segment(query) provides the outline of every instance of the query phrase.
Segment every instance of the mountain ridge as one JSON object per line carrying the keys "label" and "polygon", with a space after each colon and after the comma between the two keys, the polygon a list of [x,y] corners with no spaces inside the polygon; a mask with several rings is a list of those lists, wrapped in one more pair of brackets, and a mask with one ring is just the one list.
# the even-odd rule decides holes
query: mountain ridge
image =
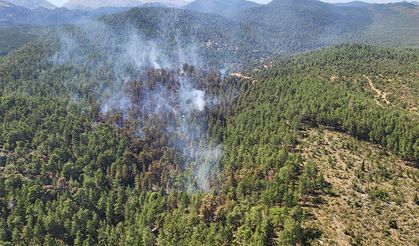
{"label": "mountain ridge", "polygon": [[51,9],[57,8],[57,6],[53,5],[53,4],[46,0],[2,0],[2,2],[7,2],[12,4],[16,6],[24,7],[30,9],[44,8]]}
{"label": "mountain ridge", "polygon": [[168,7],[177,7],[185,5],[187,2],[183,0],[70,0],[62,6],[69,9],[80,9],[82,10],[95,9],[107,7],[129,7],[150,6],[154,6],[162,4]]}
{"label": "mountain ridge", "polygon": [[250,1],[244,0],[231,0],[227,1],[221,0],[196,0],[191,2],[184,7],[185,9],[192,10],[205,13],[211,13],[221,15],[226,17],[230,17],[230,18],[247,9],[257,7],[262,5]]}
{"label": "mountain ridge", "polygon": [[361,1],[350,1],[352,2],[342,3],[333,3],[334,6],[343,7],[366,7],[373,4]]}
{"label": "mountain ridge", "polygon": [[69,9],[95,9],[105,7],[134,7],[139,6],[143,3],[137,0],[71,0],[62,6]]}
{"label": "mountain ridge", "polygon": [[31,9],[10,4],[2,4],[0,0],[0,26],[30,25],[33,26],[55,26],[63,24],[76,24],[85,23],[104,15],[108,15],[127,10],[126,8],[100,8],[92,10],[78,10],[76,9],[72,10],[65,8],[56,8],[52,9],[42,8]]}

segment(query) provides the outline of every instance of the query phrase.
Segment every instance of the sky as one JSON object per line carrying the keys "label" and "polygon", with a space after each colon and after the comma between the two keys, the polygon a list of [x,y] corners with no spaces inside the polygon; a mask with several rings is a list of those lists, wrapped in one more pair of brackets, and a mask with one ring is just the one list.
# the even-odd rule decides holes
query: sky
{"label": "sky", "polygon": [[[396,2],[403,1],[401,0],[363,0],[364,2],[379,3]],[[64,3],[68,1],[69,0],[47,0],[53,3],[54,5],[59,6],[63,5]],[[324,0],[322,1],[329,2],[335,2],[333,3],[342,2],[349,2],[353,0]],[[270,0],[250,0],[252,1],[260,3],[266,3],[272,1]],[[157,1],[159,0],[155,0]]]}

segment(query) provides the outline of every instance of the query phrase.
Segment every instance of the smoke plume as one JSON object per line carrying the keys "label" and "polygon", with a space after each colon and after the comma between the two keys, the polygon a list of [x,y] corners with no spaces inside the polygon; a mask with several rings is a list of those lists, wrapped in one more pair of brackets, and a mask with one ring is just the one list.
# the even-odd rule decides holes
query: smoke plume
{"label": "smoke plume", "polygon": [[[195,187],[202,191],[210,191],[210,176],[222,154],[222,146],[210,144],[207,124],[206,120],[209,110],[217,105],[218,101],[216,95],[210,94],[197,82],[197,70],[205,70],[203,59],[198,53],[198,46],[192,39],[190,43],[178,42],[170,47],[166,45],[167,41],[157,38],[151,38],[131,25],[126,25],[123,30],[116,30],[99,21],[85,26],[65,27],[56,32],[60,48],[49,60],[57,67],[70,67],[80,69],[93,69],[86,80],[98,80],[99,73],[98,68],[102,68],[106,76],[103,80],[98,82],[93,94],[96,102],[100,105],[100,113],[104,115],[118,113],[122,116],[122,121],[135,120],[138,138],[144,137],[143,128],[150,119],[157,118],[162,122],[163,130],[171,140],[171,144],[184,156],[183,168],[192,170],[194,183],[188,186]],[[70,83],[73,91],[78,91],[82,85],[80,77]],[[72,98],[80,99],[83,95],[72,95]],[[174,39],[181,39],[180,35]]]}

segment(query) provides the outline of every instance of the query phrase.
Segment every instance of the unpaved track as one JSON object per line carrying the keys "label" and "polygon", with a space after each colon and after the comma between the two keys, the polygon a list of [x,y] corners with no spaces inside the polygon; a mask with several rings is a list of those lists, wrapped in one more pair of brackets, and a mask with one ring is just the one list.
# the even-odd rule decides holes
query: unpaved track
{"label": "unpaved track", "polygon": [[231,76],[245,79],[252,80],[252,78],[241,74],[242,73],[233,73],[229,75]]}
{"label": "unpaved track", "polygon": [[[384,101],[388,106],[390,103],[391,102],[387,99],[388,93],[386,92],[384,92],[378,89],[374,86],[373,82],[368,76],[364,75],[368,82],[368,86],[377,94],[378,99]],[[378,100],[377,103],[379,103],[380,104]]]}

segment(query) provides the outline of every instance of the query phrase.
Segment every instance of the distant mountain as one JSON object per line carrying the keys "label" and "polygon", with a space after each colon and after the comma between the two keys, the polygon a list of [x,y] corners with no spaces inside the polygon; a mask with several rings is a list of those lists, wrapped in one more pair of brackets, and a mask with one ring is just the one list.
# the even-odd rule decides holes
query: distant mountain
{"label": "distant mountain", "polygon": [[355,7],[359,2],[352,3],[352,7],[339,6],[315,0],[274,0],[266,5],[254,8],[248,9],[242,12],[235,18],[237,21],[246,25],[265,27],[269,28],[274,32],[278,32],[290,39],[297,40],[303,43],[310,43],[314,45],[324,46],[339,42],[365,42],[375,44],[398,45],[417,47],[419,46],[419,24],[419,6],[406,2],[383,4],[370,4],[364,7]]}
{"label": "distant mountain", "polygon": [[1,1],[0,2],[0,6],[1,6],[7,2],[17,6],[23,7],[31,9],[42,8],[53,9],[57,7],[46,0],[11,0],[3,1],[5,0]]}
{"label": "distant mountain", "polygon": [[11,7],[17,6],[13,4],[12,3],[0,0],[0,8],[4,8]]}
{"label": "distant mountain", "polygon": [[[118,38],[123,39],[115,42],[118,43],[124,43],[127,38],[132,32],[132,28],[136,29],[142,36],[145,40],[151,40],[158,47],[168,53],[175,52],[180,48],[186,50],[196,48],[201,57],[206,57],[205,63],[224,63],[222,58],[229,57],[233,59],[234,55],[230,53],[236,50],[237,42],[233,39],[239,35],[231,35],[237,30],[239,30],[239,25],[234,22],[223,17],[193,11],[171,8],[147,7],[145,8],[134,8],[126,12],[104,17],[100,19],[118,33]],[[249,52],[243,49],[249,48],[242,46],[243,52]],[[126,30],[127,25],[130,29]]]}
{"label": "distant mountain", "polygon": [[38,25],[42,26],[68,24],[76,24],[86,22],[97,18],[101,16],[121,12],[127,10],[126,8],[101,8],[90,11],[75,10],[71,10],[64,8],[60,8],[50,9],[44,8],[30,9],[14,5],[4,1],[0,0],[0,26],[23,25]]}
{"label": "distant mountain", "polygon": [[364,30],[360,34],[355,34],[354,36],[362,39],[359,41],[370,41],[371,43],[388,44],[394,44],[408,46],[418,47],[419,43],[419,6],[408,2],[399,2],[401,3],[378,4],[373,4],[367,7],[368,10],[372,19],[372,23]]}
{"label": "distant mountain", "polygon": [[231,0],[227,1],[223,0],[196,0],[185,6],[185,9],[192,10],[205,13],[209,13],[218,14],[226,17],[230,17],[235,16],[239,13],[247,9],[248,9],[260,6],[261,5],[254,2],[243,0]]}
{"label": "distant mountain", "polygon": [[[310,18],[299,20],[294,18],[278,16],[275,11],[281,12],[283,6],[257,7],[245,10],[244,14],[255,14],[247,17],[243,15],[238,16],[239,21],[217,15],[188,10],[165,8],[134,8],[127,12],[104,17],[100,19],[118,32],[128,26],[136,28],[143,38],[157,42],[156,46],[169,52],[175,50],[177,46],[184,47],[193,46],[201,57],[205,57],[208,65],[237,64],[244,60],[251,61],[259,60],[261,58],[293,53],[317,48],[339,42],[340,38],[347,30],[350,34],[362,27],[354,25],[363,20],[356,13],[353,22],[348,21],[349,17],[342,14],[338,14],[331,12],[340,8],[312,0],[319,5],[317,9],[310,5],[311,13],[307,10],[307,14]],[[270,18],[277,18],[272,20],[266,19],[258,23],[263,12],[273,11]],[[332,8],[329,12],[323,10],[324,6]],[[292,12],[294,8],[288,7],[285,12]],[[117,41],[111,43],[123,43],[123,41]],[[297,7],[302,9],[305,5]],[[352,23],[353,27],[346,23]],[[120,31],[123,38],[123,31]]]}
{"label": "distant mountain", "polygon": [[[330,4],[314,0],[275,0],[268,4],[245,9],[231,18],[189,10],[165,8],[161,3],[149,3],[140,6],[158,6],[152,7],[135,8],[130,11],[119,13],[130,8],[104,8],[80,10],[71,10],[64,8],[49,10],[44,8],[32,10],[7,3],[0,0],[0,25],[4,26],[21,24],[44,25],[74,24],[88,21],[104,15],[118,13],[110,16],[105,16],[101,20],[118,30],[130,26],[137,27],[140,34],[159,42],[159,46],[166,46],[167,50],[173,49],[173,45],[186,45],[192,42],[210,63],[236,63],[243,59],[249,60],[304,51],[344,42],[363,42],[394,45],[400,43],[412,46],[419,46],[419,40],[417,36],[419,19],[419,7],[409,3],[385,4],[373,4],[366,7],[340,7]],[[246,1],[240,0],[234,0],[233,4]],[[219,2],[220,6],[229,4]],[[219,0],[210,0],[215,3]]]}
{"label": "distant mountain", "polygon": [[296,33],[304,34],[307,39],[323,38],[329,35],[335,36],[345,33],[354,31],[364,27],[370,23],[371,19],[368,10],[364,8],[339,7],[326,3],[314,0],[275,0],[268,4],[254,8],[248,9],[239,14],[236,19],[242,23],[263,25],[282,32],[291,34]]}
{"label": "distant mountain", "polygon": [[141,7],[143,8],[148,7],[159,7],[163,8],[168,7],[170,7],[166,5],[161,3],[153,2],[149,2],[151,3],[145,3],[140,6]]}
{"label": "distant mountain", "polygon": [[342,3],[333,3],[332,5],[340,7],[358,7],[356,8],[362,7],[366,7],[372,4],[370,3],[368,3],[360,1],[350,1],[352,2]]}
{"label": "distant mountain", "polygon": [[25,22],[24,19],[26,19],[28,15],[29,16],[32,11],[32,10],[12,4],[8,2],[2,1],[0,0],[0,25],[3,26],[18,24],[24,24],[21,22]]}
{"label": "distant mountain", "polygon": [[163,4],[164,6],[171,7],[175,7],[175,8],[187,5],[189,3],[185,0],[141,0],[139,1],[143,2],[145,6],[149,6],[149,4]]}
{"label": "distant mountain", "polygon": [[96,9],[106,7],[134,7],[138,6],[142,4],[143,3],[137,0],[70,0],[70,1],[63,5],[63,7],[70,9]]}
{"label": "distant mountain", "polygon": [[[13,26],[14,27],[0,27],[0,57],[6,55],[10,52],[37,38],[37,32],[36,28],[32,28],[27,26],[21,26],[17,27]],[[0,9],[2,5],[0,1]]]}
{"label": "distant mountain", "polygon": [[62,6],[69,9],[79,9],[83,10],[88,9],[95,9],[108,7],[130,7],[147,6],[145,7],[154,6],[179,7],[187,4],[187,2],[183,0],[71,0]]}

